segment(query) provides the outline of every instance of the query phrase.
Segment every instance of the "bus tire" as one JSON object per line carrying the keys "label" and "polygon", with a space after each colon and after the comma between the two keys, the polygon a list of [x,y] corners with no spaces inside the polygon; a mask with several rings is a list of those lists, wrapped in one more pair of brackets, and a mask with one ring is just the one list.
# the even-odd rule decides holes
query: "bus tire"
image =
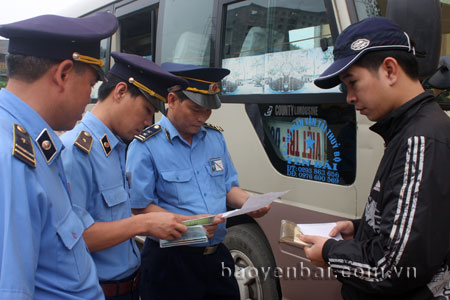
{"label": "bus tire", "polygon": [[267,240],[257,224],[251,223],[246,223],[233,226],[229,228],[224,243],[230,251],[235,263],[235,276],[238,282],[240,291],[241,299],[263,300],[276,300],[280,299],[279,290],[279,284],[278,279],[274,276],[275,266],[275,261]]}

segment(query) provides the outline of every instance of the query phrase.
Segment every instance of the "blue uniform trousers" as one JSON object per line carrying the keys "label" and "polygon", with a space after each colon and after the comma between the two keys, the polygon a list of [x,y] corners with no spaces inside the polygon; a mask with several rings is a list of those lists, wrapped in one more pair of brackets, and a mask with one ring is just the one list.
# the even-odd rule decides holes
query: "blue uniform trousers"
{"label": "blue uniform trousers", "polygon": [[[142,253],[142,261],[141,268],[142,274],[140,287],[141,297],[142,300],[172,300],[176,299],[191,300],[213,299],[220,300],[239,300],[240,298],[238,285],[234,275],[235,268],[233,259],[228,249],[221,242],[218,246],[216,251],[212,254],[205,255],[200,251],[192,250],[193,247],[184,246],[165,248],[160,248],[159,243],[147,238]],[[233,271],[231,277],[229,271],[224,272],[224,269]]]}
{"label": "blue uniform trousers", "polygon": [[136,292],[132,292],[132,293],[119,296],[109,297],[105,297],[105,300],[137,300],[139,299],[139,295],[137,290]]}

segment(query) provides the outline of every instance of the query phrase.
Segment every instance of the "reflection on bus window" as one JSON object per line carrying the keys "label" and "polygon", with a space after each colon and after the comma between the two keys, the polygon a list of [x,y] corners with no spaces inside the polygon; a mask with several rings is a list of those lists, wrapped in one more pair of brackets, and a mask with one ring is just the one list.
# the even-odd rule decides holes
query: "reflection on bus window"
{"label": "reflection on bus window", "polygon": [[110,57],[109,54],[109,45],[110,39],[103,39],[100,44],[100,60],[101,58],[104,62],[104,64],[102,68],[104,72],[110,71],[109,70]]}
{"label": "reflection on bus window", "polygon": [[126,16],[119,19],[120,29],[120,51],[126,53],[131,53],[153,60],[155,48],[156,18],[158,9],[157,5],[152,7],[146,8]]}
{"label": "reflection on bus window", "polygon": [[289,35],[290,47],[296,49],[308,49],[313,48],[315,47],[314,43],[314,39],[310,38],[314,36],[314,32],[319,28],[316,26],[312,26],[314,27],[309,27],[298,29],[289,30]]}
{"label": "reflection on bus window", "polygon": [[[325,7],[323,0],[288,1],[248,0],[228,5],[226,9],[223,56],[222,66],[231,70],[231,74],[222,82],[223,94],[268,94],[301,93],[318,93],[323,92],[313,84],[313,80],[319,76],[332,62],[332,40]],[[329,92],[340,93],[336,87]],[[328,46],[322,49],[321,43]]]}
{"label": "reflection on bus window", "polygon": [[[110,40],[109,38],[107,39],[103,39],[100,44],[100,59],[104,60],[104,64],[102,67],[103,70],[106,74],[109,70],[110,64],[110,54],[109,56],[110,48]],[[93,103],[97,102],[98,96],[98,90],[100,86],[102,83],[102,81],[98,81],[91,90],[91,96],[90,94],[91,102],[92,103]]]}
{"label": "reflection on bus window", "polygon": [[354,1],[359,21],[360,20],[365,19],[365,18],[375,16],[381,16],[386,10],[386,0],[356,0]]}
{"label": "reflection on bus window", "polygon": [[212,17],[214,1],[208,0],[174,0],[165,2],[164,16],[162,16],[164,24],[162,36],[164,37],[162,41],[161,62],[172,62],[205,66],[211,66],[210,54],[212,28]]}

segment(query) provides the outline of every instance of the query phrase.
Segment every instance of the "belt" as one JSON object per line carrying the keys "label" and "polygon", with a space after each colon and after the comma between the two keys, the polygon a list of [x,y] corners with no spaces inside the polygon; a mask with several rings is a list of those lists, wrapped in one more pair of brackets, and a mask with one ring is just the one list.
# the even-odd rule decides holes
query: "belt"
{"label": "belt", "polygon": [[215,253],[218,247],[218,245],[213,245],[215,246],[198,247],[184,246],[177,246],[177,250],[178,249],[183,252],[197,254],[206,255],[210,255]]}
{"label": "belt", "polygon": [[112,297],[126,295],[138,290],[140,278],[140,269],[134,274],[132,275],[130,279],[124,279],[126,280],[100,282],[105,297]]}
{"label": "belt", "polygon": [[220,244],[215,245],[211,246],[201,247],[185,246],[176,246],[168,248],[160,248],[159,246],[159,242],[155,242],[157,241],[150,239],[146,239],[148,240],[155,246],[161,250],[172,249],[172,251],[177,251],[188,253],[203,255],[209,255],[214,254],[217,250],[217,249]]}

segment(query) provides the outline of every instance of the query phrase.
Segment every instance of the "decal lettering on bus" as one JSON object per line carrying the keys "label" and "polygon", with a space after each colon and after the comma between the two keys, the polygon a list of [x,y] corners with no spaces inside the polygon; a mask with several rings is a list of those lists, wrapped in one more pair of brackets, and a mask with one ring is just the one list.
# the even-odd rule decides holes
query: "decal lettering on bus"
{"label": "decal lettering on bus", "polygon": [[[273,120],[269,121],[268,124],[273,138],[280,151],[283,158],[287,163],[287,176],[302,178],[324,182],[335,183],[339,183],[339,178],[338,165],[341,161],[339,145],[333,133],[327,126],[327,122],[322,119],[309,116],[307,117],[299,117],[290,122],[285,122]],[[330,147],[332,150],[330,154]]]}

